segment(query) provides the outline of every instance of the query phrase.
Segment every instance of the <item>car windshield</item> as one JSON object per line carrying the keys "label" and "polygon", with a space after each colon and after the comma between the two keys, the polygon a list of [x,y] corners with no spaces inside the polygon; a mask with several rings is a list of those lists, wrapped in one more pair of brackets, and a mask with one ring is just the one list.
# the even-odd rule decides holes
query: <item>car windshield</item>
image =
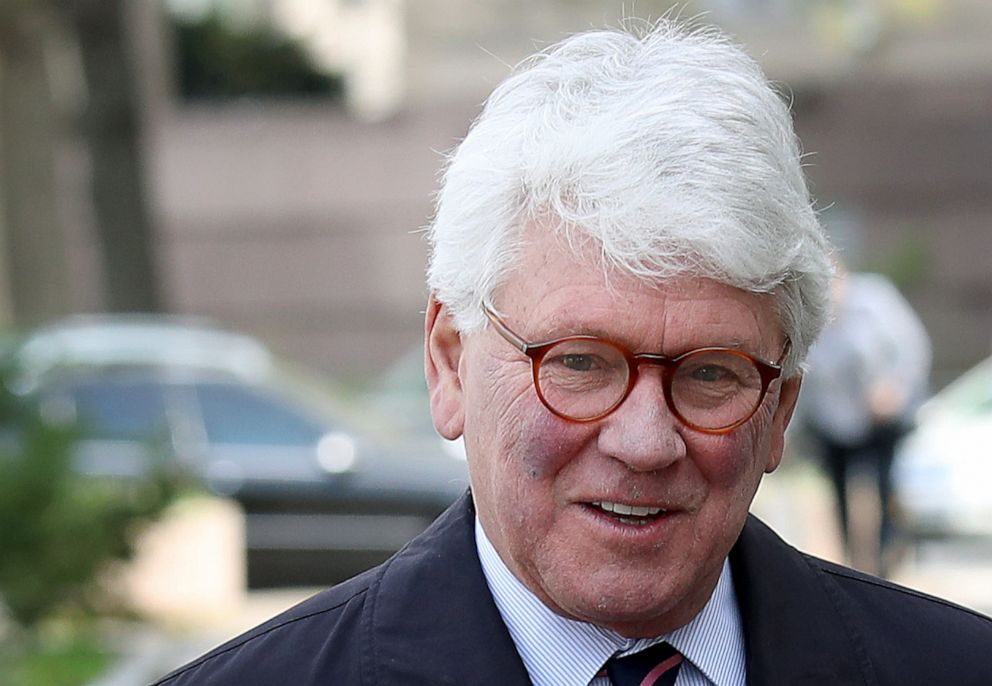
{"label": "car windshield", "polygon": [[52,398],[51,402],[58,403],[68,400],[78,425],[84,436],[95,439],[145,441],[168,436],[168,426],[165,401],[161,384],[146,380],[127,378],[85,380],[66,386]]}
{"label": "car windshield", "polygon": [[304,410],[287,398],[277,398],[243,386],[219,382],[197,384],[195,390],[208,442],[218,444],[301,446],[314,446],[327,429],[306,414]]}

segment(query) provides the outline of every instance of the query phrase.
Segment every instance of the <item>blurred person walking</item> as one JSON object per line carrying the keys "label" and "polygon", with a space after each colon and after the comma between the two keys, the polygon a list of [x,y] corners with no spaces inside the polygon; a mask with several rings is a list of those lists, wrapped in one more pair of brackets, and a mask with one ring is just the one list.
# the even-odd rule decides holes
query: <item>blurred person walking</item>
{"label": "blurred person walking", "polygon": [[931,344],[925,328],[910,305],[890,280],[880,274],[848,272],[839,264],[833,287],[833,317],[808,357],[809,370],[804,379],[801,416],[832,483],[845,550],[849,560],[857,558],[857,522],[852,522],[848,480],[854,468],[867,467],[873,476],[879,505],[877,530],[872,535],[878,541],[873,572],[886,576],[894,530],[891,474],[897,442],[911,427],[916,410],[927,395],[931,362]]}

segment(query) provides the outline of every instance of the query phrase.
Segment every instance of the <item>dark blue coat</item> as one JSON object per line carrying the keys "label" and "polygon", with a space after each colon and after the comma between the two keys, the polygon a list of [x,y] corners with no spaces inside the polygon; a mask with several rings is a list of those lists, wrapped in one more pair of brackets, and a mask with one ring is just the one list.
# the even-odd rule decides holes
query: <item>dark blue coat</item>
{"label": "dark blue coat", "polygon": [[[383,565],[319,594],[156,682],[162,686],[442,686],[524,686],[530,682],[488,590],[475,549],[474,510],[467,494],[431,527]],[[840,685],[901,686],[912,684],[992,685],[992,620],[946,602],[801,554],[752,516],[730,556],[747,641],[749,685]]]}

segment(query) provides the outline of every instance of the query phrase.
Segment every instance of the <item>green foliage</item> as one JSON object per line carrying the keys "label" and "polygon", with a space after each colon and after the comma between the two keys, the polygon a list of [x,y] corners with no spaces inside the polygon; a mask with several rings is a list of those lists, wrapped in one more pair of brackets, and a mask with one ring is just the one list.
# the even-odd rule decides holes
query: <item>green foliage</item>
{"label": "green foliage", "polygon": [[21,400],[0,390],[0,424],[3,428],[3,441],[0,450],[0,598],[10,618],[29,633],[45,619],[61,611],[90,612],[100,596],[97,580],[111,561],[127,558],[132,551],[132,540],[137,527],[155,517],[171,501],[179,480],[165,474],[154,474],[144,479],[114,480],[79,476],[70,465],[75,428],[47,423],[35,404]]}
{"label": "green foliage", "polygon": [[22,646],[0,651],[0,673],[3,677],[3,686],[77,686],[95,678],[105,671],[109,665],[112,655],[91,641],[76,640],[44,646],[31,645],[26,649]]}
{"label": "green foliage", "polygon": [[269,30],[240,31],[227,25],[215,12],[197,20],[176,18],[174,26],[180,91],[185,99],[299,95],[341,97],[344,82],[340,76],[321,73],[313,68],[298,45]]}

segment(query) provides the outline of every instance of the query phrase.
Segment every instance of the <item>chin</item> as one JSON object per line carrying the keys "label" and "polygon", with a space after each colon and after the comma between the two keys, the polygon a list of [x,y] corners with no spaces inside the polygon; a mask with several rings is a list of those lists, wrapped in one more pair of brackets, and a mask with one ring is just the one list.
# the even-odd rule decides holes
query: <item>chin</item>
{"label": "chin", "polygon": [[[580,581],[583,586],[557,594],[562,602],[555,603],[562,614],[571,618],[608,628],[626,637],[654,636],[674,629],[691,619],[693,612],[685,613],[675,606],[684,593],[672,588],[658,588],[659,575],[655,573],[652,579],[632,584],[629,579],[624,586],[616,575],[608,582],[610,591],[603,592],[600,587],[590,588],[588,576]],[[683,621],[682,614],[688,614]]]}
{"label": "chin", "polygon": [[663,606],[646,608],[642,600],[638,607],[624,611],[620,608],[614,608],[609,612],[598,611],[584,621],[609,629],[626,638],[641,638],[652,637],[669,632],[685,624],[692,616],[687,617],[683,620],[680,614],[673,613],[671,609]]}

